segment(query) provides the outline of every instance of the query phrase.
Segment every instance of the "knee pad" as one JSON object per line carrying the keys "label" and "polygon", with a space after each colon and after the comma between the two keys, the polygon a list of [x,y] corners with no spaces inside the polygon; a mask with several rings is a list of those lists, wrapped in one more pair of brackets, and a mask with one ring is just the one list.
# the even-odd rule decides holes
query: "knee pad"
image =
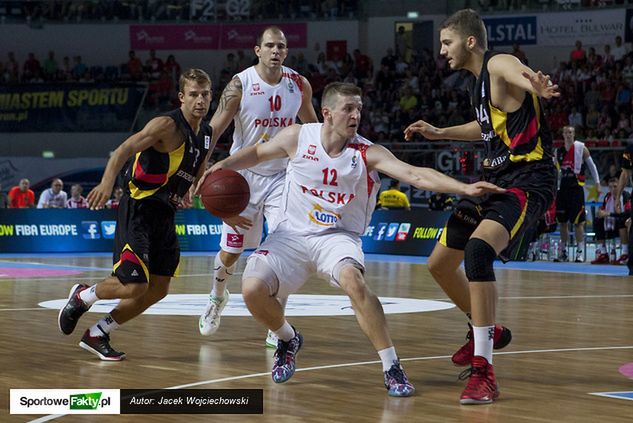
{"label": "knee pad", "polygon": [[496,281],[493,267],[493,262],[497,255],[494,249],[486,241],[476,238],[471,238],[467,243],[464,252],[464,261],[466,276],[470,282],[479,282]]}
{"label": "knee pad", "polygon": [[268,287],[270,296],[276,296],[279,290],[279,279],[271,267],[262,259],[256,256],[252,256],[248,260],[243,275],[243,279],[252,278],[263,281]]}

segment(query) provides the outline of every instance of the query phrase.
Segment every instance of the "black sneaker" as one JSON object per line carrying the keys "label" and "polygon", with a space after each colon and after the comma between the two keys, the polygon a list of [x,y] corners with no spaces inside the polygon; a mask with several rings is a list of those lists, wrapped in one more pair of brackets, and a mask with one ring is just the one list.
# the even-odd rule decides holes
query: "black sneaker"
{"label": "black sneaker", "polygon": [[114,350],[109,343],[110,337],[106,333],[102,336],[96,336],[94,337],[90,335],[90,330],[88,329],[84,334],[79,344],[80,347],[98,356],[101,360],[108,361],[120,361],[126,358],[125,353]]}
{"label": "black sneaker", "polygon": [[89,286],[84,284],[75,284],[71,289],[68,297],[68,301],[64,307],[60,311],[58,315],[58,327],[63,334],[68,335],[73,332],[80,318],[90,307],[81,300],[79,293],[84,290],[89,288]]}
{"label": "black sneaker", "polygon": [[274,363],[272,369],[272,378],[275,383],[281,383],[285,382],[293,376],[296,368],[296,356],[303,343],[303,338],[301,334],[295,330],[295,336],[290,341],[285,342],[279,338],[277,348],[274,355]]}

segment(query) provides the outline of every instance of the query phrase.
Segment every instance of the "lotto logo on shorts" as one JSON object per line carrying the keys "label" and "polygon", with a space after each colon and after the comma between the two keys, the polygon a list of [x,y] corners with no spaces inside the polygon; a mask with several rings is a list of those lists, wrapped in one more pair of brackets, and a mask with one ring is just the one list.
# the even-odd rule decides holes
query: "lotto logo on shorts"
{"label": "lotto logo on shorts", "polygon": [[243,246],[244,236],[243,234],[227,234],[227,246],[229,247],[240,248]]}

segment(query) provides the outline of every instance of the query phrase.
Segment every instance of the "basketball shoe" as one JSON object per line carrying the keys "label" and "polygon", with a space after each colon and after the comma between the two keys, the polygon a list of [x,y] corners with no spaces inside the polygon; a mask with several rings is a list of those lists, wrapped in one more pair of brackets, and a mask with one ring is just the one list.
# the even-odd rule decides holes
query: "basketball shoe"
{"label": "basketball shoe", "polygon": [[591,261],[591,264],[609,264],[610,260],[609,255],[605,253],[600,253],[595,259]]}
{"label": "basketball shoe", "polygon": [[230,296],[229,292],[226,288],[222,299],[210,295],[208,303],[204,312],[199,319],[199,330],[202,335],[207,336],[211,335],[217,331],[220,325],[222,311],[228,302]]}
{"label": "basketball shoe", "polygon": [[104,333],[103,336],[90,336],[90,329],[87,329],[82,338],[79,344],[80,347],[98,356],[102,361],[120,361],[126,358],[125,353],[116,351],[110,346],[109,341],[110,340],[109,335]]}
{"label": "basketball shoe", "polygon": [[400,397],[407,397],[413,395],[415,389],[413,385],[409,382],[404,370],[400,364],[399,360],[395,360],[389,370],[384,372],[384,383],[389,396]]}
{"label": "basketball shoe", "polygon": [[61,332],[67,335],[71,334],[74,330],[80,318],[90,307],[80,298],[79,293],[90,286],[83,284],[75,284],[70,290],[67,303],[60,311],[58,315],[58,326]]}
{"label": "basketball shoe", "polygon": [[[469,330],[466,336],[467,342],[456,352],[452,356],[452,362],[457,366],[465,366],[471,364],[474,353],[474,339],[472,326],[469,322]],[[506,327],[499,325],[495,325],[493,344],[493,349],[502,349],[510,343],[512,339],[511,331]]]}
{"label": "basketball shoe", "polygon": [[268,330],[267,336],[265,342],[266,347],[269,348],[277,348],[278,340],[278,338],[276,334],[270,330]]}
{"label": "basketball shoe", "polygon": [[281,383],[285,382],[293,376],[296,368],[296,356],[303,343],[303,337],[299,332],[295,330],[295,336],[290,341],[286,342],[281,339],[278,340],[277,348],[274,355],[274,361],[272,369],[272,378],[275,383]]}
{"label": "basketball shoe", "polygon": [[487,404],[491,403],[499,397],[499,391],[493,370],[493,366],[483,357],[479,356],[474,356],[472,360],[472,364],[470,368],[461,373],[459,378],[462,380],[470,378],[460,398],[460,403],[464,405],[477,404]]}

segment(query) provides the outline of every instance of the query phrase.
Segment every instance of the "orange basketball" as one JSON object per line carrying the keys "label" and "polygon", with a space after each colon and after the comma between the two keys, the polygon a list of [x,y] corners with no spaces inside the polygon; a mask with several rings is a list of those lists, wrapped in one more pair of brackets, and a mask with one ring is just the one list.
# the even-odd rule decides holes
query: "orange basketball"
{"label": "orange basketball", "polygon": [[205,178],[204,182],[199,191],[201,200],[207,211],[220,218],[227,218],[239,215],[247,207],[250,197],[250,192],[248,183],[242,175],[235,171],[227,169],[222,169],[212,173]]}

